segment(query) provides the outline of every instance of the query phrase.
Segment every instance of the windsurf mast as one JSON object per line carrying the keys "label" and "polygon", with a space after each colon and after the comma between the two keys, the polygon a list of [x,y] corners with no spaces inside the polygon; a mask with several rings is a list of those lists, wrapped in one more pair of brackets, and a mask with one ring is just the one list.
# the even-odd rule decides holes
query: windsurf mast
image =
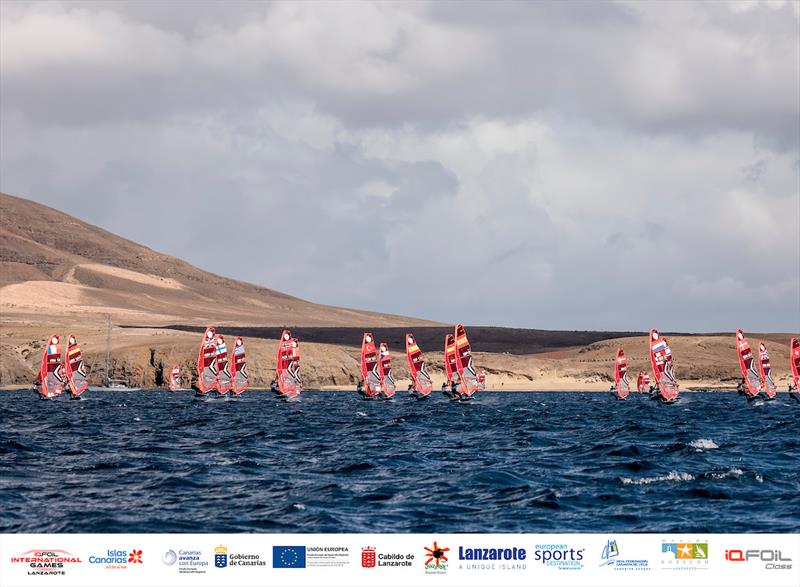
{"label": "windsurf mast", "polygon": [[474,367],[471,349],[464,326],[458,323],[455,328],[456,366],[462,387],[458,390],[461,395],[472,396],[478,389],[478,381],[477,374]]}
{"label": "windsurf mast", "polygon": [[302,392],[302,381],[300,373],[300,350],[298,338],[293,337],[291,331],[284,330],[279,341],[276,369],[276,378],[280,393],[285,397],[289,398],[296,397]]}
{"label": "windsurf mast", "polygon": [[777,388],[772,377],[771,370],[771,366],[768,351],[765,344],[762,340],[759,345],[759,359],[760,373],[763,384],[763,389],[768,398],[770,399],[774,398],[777,392]]}
{"label": "windsurf mast", "polygon": [[745,392],[748,397],[754,397],[759,394],[762,382],[760,375],[756,369],[753,353],[744,333],[741,329],[736,329],[736,344],[738,360],[745,385]]}
{"label": "windsurf mast", "polygon": [[362,339],[361,362],[361,370],[364,383],[363,388],[363,393],[369,397],[376,397],[382,390],[380,374],[378,370],[378,358],[373,335],[369,332],[364,332]]}
{"label": "windsurf mast", "polygon": [[419,395],[426,396],[432,392],[432,381],[427,372],[426,366],[423,355],[412,333],[406,333],[406,354],[412,381],[413,381],[414,389]]}
{"label": "windsurf mast", "polygon": [[618,397],[623,399],[627,397],[630,391],[630,385],[627,376],[627,360],[623,348],[620,347],[617,351],[615,365],[615,378],[616,394]]}
{"label": "windsurf mast", "polygon": [[674,375],[672,353],[667,339],[661,336],[659,332],[655,329],[650,329],[649,352],[654,378],[659,390],[659,394],[663,401],[670,402],[677,400],[679,393],[679,387]]}
{"label": "windsurf mast", "polygon": [[68,345],[65,365],[66,369],[67,380],[73,397],[78,397],[87,390],[89,385],[81,350],[78,344],[76,337],[71,333],[68,337]]}
{"label": "windsurf mast", "polygon": [[396,387],[392,373],[391,356],[387,344],[382,342],[379,347],[380,355],[378,365],[378,371],[380,378],[382,392],[384,397],[389,398],[395,395]]}

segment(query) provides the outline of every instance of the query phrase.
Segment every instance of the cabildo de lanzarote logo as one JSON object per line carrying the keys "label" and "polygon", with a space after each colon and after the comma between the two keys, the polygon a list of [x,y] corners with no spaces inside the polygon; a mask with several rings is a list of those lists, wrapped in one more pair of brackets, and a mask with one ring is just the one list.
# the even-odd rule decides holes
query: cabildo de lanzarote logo
{"label": "cabildo de lanzarote logo", "polygon": [[109,570],[121,570],[126,569],[143,564],[143,550],[135,548],[130,550],[122,549],[108,549],[100,553],[90,555],[87,560],[90,565],[97,565]]}
{"label": "cabildo de lanzarote logo", "polygon": [[459,546],[458,551],[459,569],[474,571],[521,571],[526,569],[527,552],[525,548],[513,547],[485,547],[479,548]]}
{"label": "cabildo de lanzarote logo", "polygon": [[708,551],[708,542],[696,541],[698,542],[680,541],[680,542],[664,540],[661,546],[662,559],[661,557],[662,569],[675,570],[698,570],[707,569],[709,564]]}
{"label": "cabildo de lanzarote logo", "polygon": [[376,547],[372,546],[364,546],[361,552],[361,565],[363,568],[404,567],[412,567],[416,556],[412,553],[392,552],[388,553],[382,552],[378,552]]}
{"label": "cabildo de lanzarote logo", "polygon": [[29,550],[16,557],[10,557],[11,564],[21,564],[29,567],[27,574],[36,576],[51,575],[65,575],[67,570],[77,564],[82,563],[81,558],[65,550],[51,549],[42,549],[40,550]]}
{"label": "cabildo de lanzarote logo", "polygon": [[434,541],[432,547],[424,547],[425,555],[424,566],[426,574],[442,574],[446,573],[447,569],[448,558],[446,554],[450,549],[439,545],[437,541]]}
{"label": "cabildo de lanzarote logo", "polygon": [[543,565],[561,570],[579,570],[583,568],[583,563],[585,548],[575,548],[567,544],[536,544],[533,555],[533,559]]}
{"label": "cabildo de lanzarote logo", "polygon": [[603,549],[601,555],[601,561],[598,566],[612,568],[616,571],[646,571],[650,570],[649,561],[646,559],[632,559],[620,557],[620,549],[615,539],[609,539]]}

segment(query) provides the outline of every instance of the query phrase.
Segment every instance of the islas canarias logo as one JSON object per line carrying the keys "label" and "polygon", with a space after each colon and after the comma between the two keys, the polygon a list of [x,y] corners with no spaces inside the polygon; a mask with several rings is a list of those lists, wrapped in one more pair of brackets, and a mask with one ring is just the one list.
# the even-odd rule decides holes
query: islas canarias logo
{"label": "islas canarias logo", "polygon": [[439,545],[437,541],[434,541],[432,547],[425,547],[425,571],[429,574],[436,574],[445,573],[447,569],[448,558],[446,554],[450,549]]}

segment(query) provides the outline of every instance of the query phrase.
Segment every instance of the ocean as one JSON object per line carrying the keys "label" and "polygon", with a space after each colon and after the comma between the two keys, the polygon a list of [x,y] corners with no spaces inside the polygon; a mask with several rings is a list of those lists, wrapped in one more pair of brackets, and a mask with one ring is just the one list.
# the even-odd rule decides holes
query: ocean
{"label": "ocean", "polygon": [[750,404],[734,393],[685,393],[677,405],[663,405],[635,394],[621,402],[600,392],[481,393],[473,403],[454,403],[439,394],[425,401],[409,400],[402,391],[393,401],[362,401],[354,392],[305,392],[297,401],[283,402],[266,392],[248,391],[238,400],[203,402],[188,392],[86,392],[84,401],[40,401],[29,391],[0,392],[0,531],[8,532],[620,532],[800,532],[800,405],[781,393],[776,401]]}

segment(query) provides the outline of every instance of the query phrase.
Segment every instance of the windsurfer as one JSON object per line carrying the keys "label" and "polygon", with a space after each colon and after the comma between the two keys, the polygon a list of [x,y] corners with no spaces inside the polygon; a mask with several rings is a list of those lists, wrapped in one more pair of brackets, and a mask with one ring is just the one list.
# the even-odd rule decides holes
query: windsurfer
{"label": "windsurfer", "polygon": [[744,378],[742,378],[738,384],[736,390],[738,394],[743,396],[746,395],[746,383]]}
{"label": "windsurfer", "polygon": [[364,386],[363,381],[359,380],[357,384],[356,391],[363,396],[364,394],[365,396],[364,390]]}
{"label": "windsurfer", "polygon": [[275,393],[280,393],[280,390],[278,386],[277,381],[273,379],[270,384],[270,390]]}

